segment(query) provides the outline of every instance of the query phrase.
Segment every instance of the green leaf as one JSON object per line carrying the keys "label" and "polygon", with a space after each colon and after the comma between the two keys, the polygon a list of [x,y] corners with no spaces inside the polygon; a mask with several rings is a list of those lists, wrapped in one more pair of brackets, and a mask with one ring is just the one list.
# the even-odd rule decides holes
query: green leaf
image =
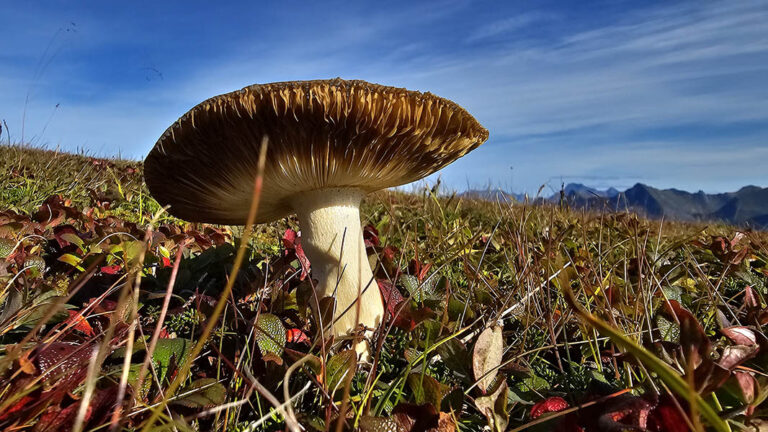
{"label": "green leaf", "polygon": [[187,356],[190,351],[193,344],[190,340],[179,338],[174,339],[158,339],[155,349],[152,356],[152,361],[159,365],[161,382],[167,373],[172,361],[178,364]]}
{"label": "green leaf", "polygon": [[80,264],[82,260],[78,257],[72,254],[62,254],[58,259],[58,261],[66,263],[74,267],[80,271],[84,271],[83,267]]}
{"label": "green leaf", "polygon": [[179,393],[184,396],[171,402],[171,404],[184,406],[184,407],[196,409],[208,409],[223,404],[226,400],[227,392],[225,387],[214,378],[205,378],[196,380],[188,386],[182,389]]}
{"label": "green leaf", "polygon": [[460,300],[453,296],[451,296],[448,301],[448,305],[447,312],[450,320],[455,321],[459,319],[464,313],[467,321],[474,319],[475,315],[473,309],[467,305],[467,302]]}
{"label": "green leaf", "polygon": [[430,403],[437,408],[441,408],[441,403],[446,394],[450,392],[450,387],[437,381],[435,378],[421,373],[411,373],[407,378],[407,382],[413,392],[416,404]]}
{"label": "green leaf", "polygon": [[[191,340],[180,338],[173,339],[158,339],[152,357],[152,363],[162,383],[172,365],[178,365],[189,353],[193,345]],[[134,347],[133,351],[134,357],[131,359],[141,362],[140,357],[134,355],[137,353],[146,350],[145,341],[139,341]],[[126,349],[123,347],[114,351],[111,358],[124,358]]]}
{"label": "green leaf", "polygon": [[357,353],[353,350],[346,350],[336,354],[329,359],[326,366],[326,381],[328,390],[332,395],[337,390],[346,379],[351,379],[351,376],[355,373],[357,362]]}
{"label": "green leaf", "polygon": [[603,374],[596,370],[590,370],[589,373],[593,380],[599,382],[610,385],[610,383]]}
{"label": "green leaf", "polygon": [[437,283],[438,279],[437,277],[431,277],[424,283],[420,284],[418,280],[414,275],[402,274],[399,279],[400,284],[409,292],[413,300],[420,303],[434,297],[434,288]]}
{"label": "green leaf", "polygon": [[536,375],[531,376],[523,379],[519,385],[520,389],[526,392],[535,391],[540,391],[546,389],[550,387],[549,381]]}
{"label": "green leaf", "polygon": [[70,243],[77,245],[80,250],[84,250],[84,243],[82,239],[77,235],[73,233],[69,232],[65,232],[65,233],[60,234],[60,237]]}
{"label": "green leaf", "polygon": [[261,313],[255,323],[255,339],[262,355],[266,355],[271,354],[281,358],[286,342],[286,330],[281,321],[278,317],[272,314]]}
{"label": "green leaf", "polygon": [[[28,257],[24,262],[24,267],[30,269],[34,276],[38,276],[45,272],[47,266],[45,261],[42,257],[33,255]],[[78,270],[83,271],[82,267],[76,266]]]}
{"label": "green leaf", "polygon": [[509,422],[507,390],[508,390],[505,378],[495,390],[489,394],[475,398],[475,404],[478,408],[487,418],[494,431],[499,432],[505,431]]}
{"label": "green leaf", "polygon": [[449,291],[450,287],[450,282],[445,276],[441,276],[440,278],[436,280],[432,289],[433,293],[437,294],[444,295]]}
{"label": "green leaf", "polygon": [[[18,321],[18,325],[35,325],[46,315],[51,304],[55,303],[60,297],[55,290],[50,290],[39,294],[32,299],[32,304],[21,309],[23,314]],[[67,316],[65,311],[60,311],[54,316],[58,318],[63,318]]]}
{"label": "green leaf", "polygon": [[472,374],[471,369],[471,356],[465,345],[456,338],[454,338],[446,341],[436,349],[446,367],[456,375],[467,385],[471,385],[471,378]]}
{"label": "green leaf", "polygon": [[[678,286],[663,286],[662,290],[666,299],[664,300],[675,300],[682,303],[682,289]],[[687,281],[692,279],[686,278]]]}
{"label": "green leaf", "polygon": [[487,289],[481,287],[477,287],[474,291],[475,301],[480,304],[488,306],[494,304],[495,299]]}
{"label": "green leaf", "polygon": [[422,292],[419,288],[419,284],[418,279],[414,276],[406,274],[402,274],[399,279],[400,284],[407,290],[415,301],[420,302],[422,299]]}
{"label": "green leaf", "polygon": [[0,238],[0,259],[3,259],[10,255],[10,254],[15,247],[16,246],[16,242],[10,239],[4,238]]}
{"label": "green leaf", "polygon": [[398,432],[401,430],[400,425],[394,418],[377,417],[369,416],[361,416],[359,423],[359,430],[362,432]]}
{"label": "green leaf", "polygon": [[671,342],[679,343],[680,337],[680,328],[678,324],[674,322],[669,320],[661,315],[657,315],[656,319],[656,323],[661,335],[662,340],[666,341]]}
{"label": "green leaf", "polygon": [[[137,363],[129,365],[127,383],[130,385],[134,392],[141,400],[145,400],[148,395],[152,383],[152,379],[147,379],[148,374],[148,370],[144,372],[144,378],[142,382],[142,388],[138,389],[137,387],[139,379],[139,374],[143,364]],[[118,379],[122,374],[123,364],[113,366],[110,370],[110,373]]]}
{"label": "green leaf", "polygon": [[142,255],[145,250],[145,246],[144,242],[138,241],[129,240],[124,242],[122,246],[123,252],[123,258],[125,263],[128,268],[133,268],[138,266]]}

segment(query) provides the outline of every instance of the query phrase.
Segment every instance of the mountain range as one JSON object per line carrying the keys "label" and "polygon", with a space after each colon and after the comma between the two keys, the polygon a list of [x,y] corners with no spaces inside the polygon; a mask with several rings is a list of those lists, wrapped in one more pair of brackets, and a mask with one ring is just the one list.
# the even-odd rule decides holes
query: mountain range
{"label": "mountain range", "polygon": [[692,221],[707,222],[714,221],[758,229],[768,229],[768,189],[755,186],[746,186],[735,192],[714,194],[708,194],[701,191],[693,193],[675,189],[659,189],[639,183],[622,192],[614,188],[600,190],[576,183],[572,183],[565,186],[558,192],[549,197],[531,199],[524,195],[507,193],[498,189],[480,190],[472,190],[462,193],[462,196],[482,199],[524,202],[547,202],[558,203],[562,201],[573,208],[604,209],[615,211],[629,210],[650,218],[658,219],[662,218],[681,221]]}

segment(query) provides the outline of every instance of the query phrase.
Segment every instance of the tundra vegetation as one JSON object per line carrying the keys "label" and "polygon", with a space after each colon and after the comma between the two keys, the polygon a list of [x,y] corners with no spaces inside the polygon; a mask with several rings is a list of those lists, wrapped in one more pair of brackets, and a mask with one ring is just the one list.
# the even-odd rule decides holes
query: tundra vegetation
{"label": "tundra vegetation", "polygon": [[21,146],[1,146],[0,161],[0,429],[40,431],[67,430],[326,430],[399,431],[420,430],[645,431],[764,430],[768,409],[768,340],[763,332],[768,321],[768,235],[727,226],[648,221],[631,214],[574,211],[559,205],[532,206],[465,199],[428,187],[414,193],[383,191],[368,195],[361,209],[365,248],[386,308],[385,324],[372,336],[370,360],[358,362],[351,337],[332,336],[318,325],[332,315],[333,299],[313,297],[311,264],[304,254],[295,216],[248,228],[186,223],[165,213],[146,191],[139,162],[95,158]]}

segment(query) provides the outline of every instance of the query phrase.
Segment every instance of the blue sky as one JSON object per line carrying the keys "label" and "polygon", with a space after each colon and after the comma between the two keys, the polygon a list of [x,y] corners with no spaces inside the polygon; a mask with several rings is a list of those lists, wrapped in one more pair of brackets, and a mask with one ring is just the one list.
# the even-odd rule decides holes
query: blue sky
{"label": "blue sky", "polygon": [[735,190],[746,184],[768,185],[768,1],[703,2],[441,1],[236,2],[168,1],[141,2],[61,1],[24,2],[0,0],[0,118],[7,122],[12,142],[23,140],[68,150],[83,149],[95,154],[143,158],[167,126],[195,104],[211,96],[261,82],[342,77],[432,92],[460,103],[491,131],[488,143],[438,173],[454,189],[494,186],[533,193],[543,184],[557,189],[561,181],[625,188],[637,182],[663,187],[719,192]]}

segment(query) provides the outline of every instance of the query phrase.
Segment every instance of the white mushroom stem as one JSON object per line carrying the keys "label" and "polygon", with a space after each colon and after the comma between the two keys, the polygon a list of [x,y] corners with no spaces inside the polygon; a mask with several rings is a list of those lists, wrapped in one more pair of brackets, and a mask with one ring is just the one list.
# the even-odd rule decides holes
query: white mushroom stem
{"label": "white mushroom stem", "polygon": [[[365,194],[362,190],[350,188],[334,188],[308,192],[296,195],[291,203],[298,216],[301,227],[301,241],[302,247],[311,264],[312,278],[318,280],[316,291],[319,298],[330,296],[336,298],[336,308],[334,314],[334,323],[331,328],[334,335],[344,335],[356,329],[360,323],[368,329],[374,329],[380,324],[383,317],[384,308],[377,284],[373,276],[367,256],[362,234],[359,207],[361,200]],[[358,344],[355,349],[361,353],[366,351],[366,344]],[[323,323],[324,327],[328,328],[328,323]]]}

